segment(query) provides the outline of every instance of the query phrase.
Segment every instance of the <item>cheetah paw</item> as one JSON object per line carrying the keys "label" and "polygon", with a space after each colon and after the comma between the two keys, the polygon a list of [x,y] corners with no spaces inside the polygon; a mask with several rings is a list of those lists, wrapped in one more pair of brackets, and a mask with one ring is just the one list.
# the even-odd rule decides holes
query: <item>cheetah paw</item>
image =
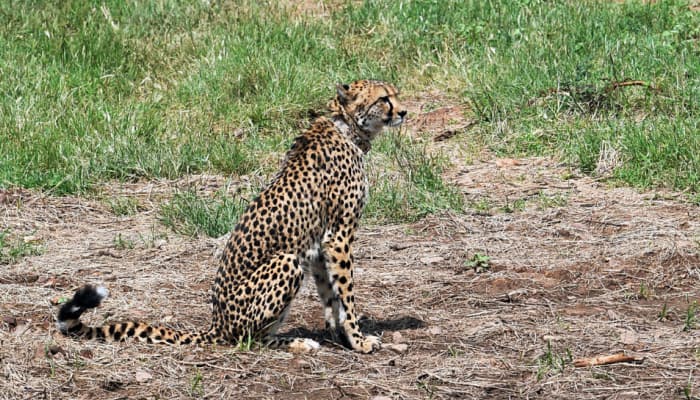
{"label": "cheetah paw", "polygon": [[306,338],[303,339],[297,339],[289,344],[289,351],[293,353],[306,353],[320,349],[320,344],[314,340]]}
{"label": "cheetah paw", "polygon": [[381,348],[381,339],[378,337],[369,335],[359,339],[353,346],[353,349],[360,352],[367,354],[372,352]]}

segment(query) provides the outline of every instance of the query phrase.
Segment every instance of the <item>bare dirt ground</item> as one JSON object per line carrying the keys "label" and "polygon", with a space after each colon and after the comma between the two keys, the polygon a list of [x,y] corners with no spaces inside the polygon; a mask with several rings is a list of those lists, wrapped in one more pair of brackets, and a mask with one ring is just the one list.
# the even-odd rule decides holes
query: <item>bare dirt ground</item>
{"label": "bare dirt ground", "polygon": [[[54,328],[55,300],[86,283],[104,283],[112,293],[103,306],[83,318],[93,324],[130,318],[194,329],[206,327],[209,321],[208,291],[214,272],[214,254],[221,243],[209,238],[190,239],[171,233],[157,221],[159,199],[171,194],[174,182],[152,182],[112,186],[110,195],[137,197],[143,209],[131,217],[115,217],[101,201],[69,197],[49,197],[26,191],[6,192],[0,207],[0,227],[29,235],[44,247],[43,253],[0,268],[0,398],[23,399],[227,398],[300,399],[526,398],[607,399],[683,399],[700,397],[700,330],[687,318],[699,296],[700,262],[700,210],[673,193],[643,193],[627,188],[612,188],[590,177],[580,176],[553,160],[539,158],[504,160],[485,155],[470,165],[457,163],[447,177],[461,188],[472,210],[464,215],[442,214],[412,224],[362,227],[356,248],[356,296],[366,332],[382,334],[386,347],[371,355],[359,355],[327,341],[316,354],[299,355],[263,349],[244,351],[231,347],[182,347],[154,346],[132,342],[112,344],[78,341],[63,337]],[[301,335],[323,339],[322,311],[309,281],[295,301],[287,326]],[[451,107],[431,112],[414,109],[413,132],[434,128],[445,148],[451,147],[450,129],[468,126]],[[623,352],[643,361],[575,369],[571,359]],[[223,177],[190,177],[202,188],[218,188],[225,182]],[[477,253],[489,256],[490,267],[477,272],[467,262]]]}

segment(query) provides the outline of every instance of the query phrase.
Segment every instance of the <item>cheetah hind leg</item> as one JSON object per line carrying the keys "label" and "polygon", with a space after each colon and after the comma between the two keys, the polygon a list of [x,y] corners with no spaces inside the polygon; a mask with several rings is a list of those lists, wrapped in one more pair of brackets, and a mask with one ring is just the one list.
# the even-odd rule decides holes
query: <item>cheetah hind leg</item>
{"label": "cheetah hind leg", "polygon": [[[281,254],[272,258],[268,264],[258,269],[251,277],[251,283],[256,289],[251,302],[253,317],[261,323],[255,331],[262,333],[263,342],[268,348],[281,349],[296,353],[302,353],[316,350],[321,347],[318,342],[308,338],[280,337],[275,334],[284,321],[291,307],[291,303],[301,286],[304,272],[296,256],[288,254]],[[257,303],[256,299],[261,297],[261,301]]]}

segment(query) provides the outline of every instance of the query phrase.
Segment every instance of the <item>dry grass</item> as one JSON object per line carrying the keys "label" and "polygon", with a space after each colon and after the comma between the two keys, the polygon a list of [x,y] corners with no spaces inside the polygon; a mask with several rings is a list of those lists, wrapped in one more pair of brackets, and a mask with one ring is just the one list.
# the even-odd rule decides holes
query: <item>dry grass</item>
{"label": "dry grass", "polygon": [[[317,354],[295,355],[263,349],[243,351],[230,347],[182,347],[150,346],[133,342],[113,344],[77,341],[60,336],[54,328],[52,298],[66,296],[83,283],[106,283],[112,295],[101,308],[84,316],[91,323],[135,318],[189,328],[202,328],[209,323],[208,289],[214,273],[213,255],[219,245],[216,240],[183,238],[167,231],[157,223],[157,200],[170,195],[173,187],[187,182],[154,182],[110,187],[105,195],[136,197],[140,210],[131,217],[114,217],[102,201],[71,197],[43,197],[33,192],[15,192],[0,208],[1,226],[36,235],[45,245],[44,253],[0,268],[0,398],[106,398],[239,398],[326,399],[387,397],[398,399],[429,398],[574,398],[578,399],[695,398],[699,395],[700,329],[684,330],[686,310],[698,298],[700,222],[697,209],[665,193],[639,193],[631,189],[607,187],[595,179],[580,177],[549,159],[493,160],[484,155],[486,161],[456,167],[449,175],[473,204],[489,204],[470,214],[434,216],[412,224],[361,228],[357,250],[357,302],[365,316],[364,331],[383,333],[384,343],[397,345],[370,355],[359,355],[326,341]],[[298,297],[287,325],[301,334],[322,338],[322,313],[314,290],[308,282]],[[643,363],[574,368],[570,359],[622,352],[646,358]],[[476,252],[490,257],[490,268],[478,274],[464,264]],[[225,182],[221,177],[201,176],[190,178],[215,191]],[[132,246],[118,246],[114,239],[119,235]],[[658,320],[665,304],[666,317]]]}

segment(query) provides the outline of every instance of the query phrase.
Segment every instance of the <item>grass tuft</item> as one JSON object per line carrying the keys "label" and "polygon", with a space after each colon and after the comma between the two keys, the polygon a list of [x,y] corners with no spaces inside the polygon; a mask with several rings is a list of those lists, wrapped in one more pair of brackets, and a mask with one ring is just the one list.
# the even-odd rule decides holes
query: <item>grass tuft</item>
{"label": "grass tuft", "polygon": [[424,145],[413,142],[411,138],[398,132],[391,131],[384,135],[375,146],[375,150],[382,153],[388,160],[372,156],[372,160],[382,163],[371,167],[370,174],[378,172],[380,176],[371,177],[369,201],[364,215],[369,219],[396,222],[414,221],[426,215],[449,210],[462,212],[464,207],[462,195],[457,188],[444,182],[441,175],[447,166],[447,161],[439,155],[430,154]]}
{"label": "grass tuft", "polygon": [[18,237],[10,233],[12,232],[5,230],[7,231],[0,231],[0,265],[6,264],[14,264],[24,257],[42,254],[44,250],[42,246],[34,241],[32,237]]}
{"label": "grass tuft", "polygon": [[561,354],[556,353],[553,349],[550,341],[548,341],[546,351],[537,360],[537,369],[536,376],[538,381],[539,381],[546,377],[563,373],[567,365],[571,363],[573,359],[571,352],[568,348]]}
{"label": "grass tuft", "polygon": [[698,302],[696,301],[691,302],[686,310],[684,318],[683,317],[684,324],[683,331],[690,331],[696,328],[698,308]]}
{"label": "grass tuft", "polygon": [[136,214],[140,210],[141,206],[137,198],[130,197],[113,197],[105,200],[106,205],[107,205],[112,213],[117,216],[130,216]]}
{"label": "grass tuft", "polygon": [[[321,111],[335,83],[365,77],[394,81],[409,98],[437,90],[463,104],[471,104],[469,115],[478,121],[474,133],[495,153],[505,155],[552,155],[589,174],[600,173],[601,150],[614,149],[617,158],[605,177],[637,187],[665,187],[697,193],[700,189],[700,61],[696,51],[700,30],[700,13],[690,11],[685,1],[641,2],[565,2],[496,0],[491,2],[384,0],[328,6],[328,16],[302,15],[283,5],[242,0],[232,5],[226,2],[164,0],[156,2],[101,1],[31,2],[12,0],[0,2],[0,131],[0,187],[37,188],[56,195],[88,192],[105,181],[168,178],[203,172],[237,175],[268,171],[306,121],[309,109]],[[441,161],[414,158],[411,148],[388,158],[387,169],[410,167],[398,182],[379,183],[369,214],[384,220],[411,220],[431,212],[461,207],[433,172],[442,170]]]}
{"label": "grass tuft", "polygon": [[224,189],[211,197],[203,196],[193,188],[182,192],[176,193],[168,203],[163,204],[160,210],[160,221],[165,225],[177,233],[189,236],[196,236],[202,234],[212,237],[217,238],[231,231],[235,225],[238,218],[246,208],[247,202],[239,198],[231,198]]}

